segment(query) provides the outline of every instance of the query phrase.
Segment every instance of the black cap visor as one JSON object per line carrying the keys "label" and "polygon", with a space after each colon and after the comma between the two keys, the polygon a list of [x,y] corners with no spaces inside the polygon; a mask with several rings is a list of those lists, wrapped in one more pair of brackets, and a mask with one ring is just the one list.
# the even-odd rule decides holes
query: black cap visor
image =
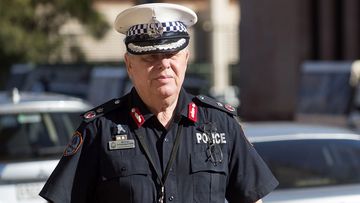
{"label": "black cap visor", "polygon": [[156,53],[167,53],[179,51],[185,48],[189,43],[189,37],[188,33],[184,32],[180,32],[174,33],[165,33],[161,36],[156,38],[152,38],[145,34],[141,35],[137,35],[128,37],[125,40],[126,47],[128,52],[135,55],[147,54]]}

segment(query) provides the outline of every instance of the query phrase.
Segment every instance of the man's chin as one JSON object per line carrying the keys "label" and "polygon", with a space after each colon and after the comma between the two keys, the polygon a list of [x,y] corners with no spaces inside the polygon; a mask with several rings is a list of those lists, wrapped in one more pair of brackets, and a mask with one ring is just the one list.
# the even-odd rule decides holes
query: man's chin
{"label": "man's chin", "polygon": [[178,94],[178,90],[174,87],[169,87],[161,86],[163,87],[159,87],[157,90],[158,94],[157,95],[163,98],[171,97],[172,96],[176,96]]}

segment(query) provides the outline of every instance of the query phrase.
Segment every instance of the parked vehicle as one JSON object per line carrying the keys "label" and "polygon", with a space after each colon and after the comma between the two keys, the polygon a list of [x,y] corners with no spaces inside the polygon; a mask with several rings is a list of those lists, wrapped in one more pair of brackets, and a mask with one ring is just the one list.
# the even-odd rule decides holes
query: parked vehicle
{"label": "parked vehicle", "polygon": [[[73,64],[40,65],[36,66],[23,64],[13,65],[11,69],[9,79],[6,85],[7,89],[10,90],[15,87],[22,91],[43,92],[54,92],[56,93],[70,95],[84,99],[91,103],[93,106],[97,106],[109,100],[123,96],[130,91],[133,85],[128,77],[125,66],[121,65],[102,65],[100,66],[88,64]],[[183,86],[188,92],[196,95],[201,94],[209,95],[210,82],[202,76],[198,74],[187,73],[187,74],[184,80]]]}
{"label": "parked vehicle", "polygon": [[89,104],[80,99],[59,94],[39,93],[31,93],[19,92],[15,89],[12,93],[4,92],[0,92],[0,203],[35,203],[46,202],[37,195],[58,162],[66,145],[69,141],[75,129],[80,122],[80,114],[91,108]]}
{"label": "parked vehicle", "polygon": [[321,126],[290,123],[246,123],[244,126],[244,131],[249,140],[254,146],[280,182],[278,188],[263,199],[264,203],[360,203],[360,135],[347,129],[325,126]]}

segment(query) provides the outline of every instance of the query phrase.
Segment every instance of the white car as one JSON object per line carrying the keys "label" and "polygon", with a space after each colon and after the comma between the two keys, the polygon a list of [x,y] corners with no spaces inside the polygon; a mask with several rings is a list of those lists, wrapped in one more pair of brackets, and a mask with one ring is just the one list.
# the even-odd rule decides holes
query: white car
{"label": "white car", "polygon": [[73,132],[81,120],[79,115],[92,107],[81,99],[57,94],[41,93],[19,93],[16,89],[12,93],[0,92],[0,203],[36,203],[47,202],[38,195],[38,194],[49,176],[57,164],[60,157]]}
{"label": "white car", "polygon": [[245,134],[280,182],[278,188],[263,199],[264,203],[360,203],[360,135],[350,130],[341,128],[325,126],[309,125],[294,123],[263,123],[245,123],[243,127]]}

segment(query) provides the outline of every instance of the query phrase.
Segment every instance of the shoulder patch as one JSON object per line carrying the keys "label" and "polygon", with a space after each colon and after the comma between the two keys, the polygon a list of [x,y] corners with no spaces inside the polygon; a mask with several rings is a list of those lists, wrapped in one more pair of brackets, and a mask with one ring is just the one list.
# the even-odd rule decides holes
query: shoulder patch
{"label": "shoulder patch", "polygon": [[111,111],[120,106],[122,100],[120,99],[113,99],[90,110],[83,114],[82,115],[83,118],[85,122],[89,122],[95,119],[96,118],[100,117]]}
{"label": "shoulder patch", "polygon": [[83,141],[83,140],[82,136],[80,132],[76,131],[73,135],[73,136],[66,148],[63,154],[65,156],[69,156],[75,154],[79,149]]}
{"label": "shoulder patch", "polygon": [[196,100],[203,104],[205,104],[212,107],[230,114],[234,116],[237,116],[237,112],[236,108],[228,104],[225,104],[207,96],[201,95],[199,95],[195,97]]}

